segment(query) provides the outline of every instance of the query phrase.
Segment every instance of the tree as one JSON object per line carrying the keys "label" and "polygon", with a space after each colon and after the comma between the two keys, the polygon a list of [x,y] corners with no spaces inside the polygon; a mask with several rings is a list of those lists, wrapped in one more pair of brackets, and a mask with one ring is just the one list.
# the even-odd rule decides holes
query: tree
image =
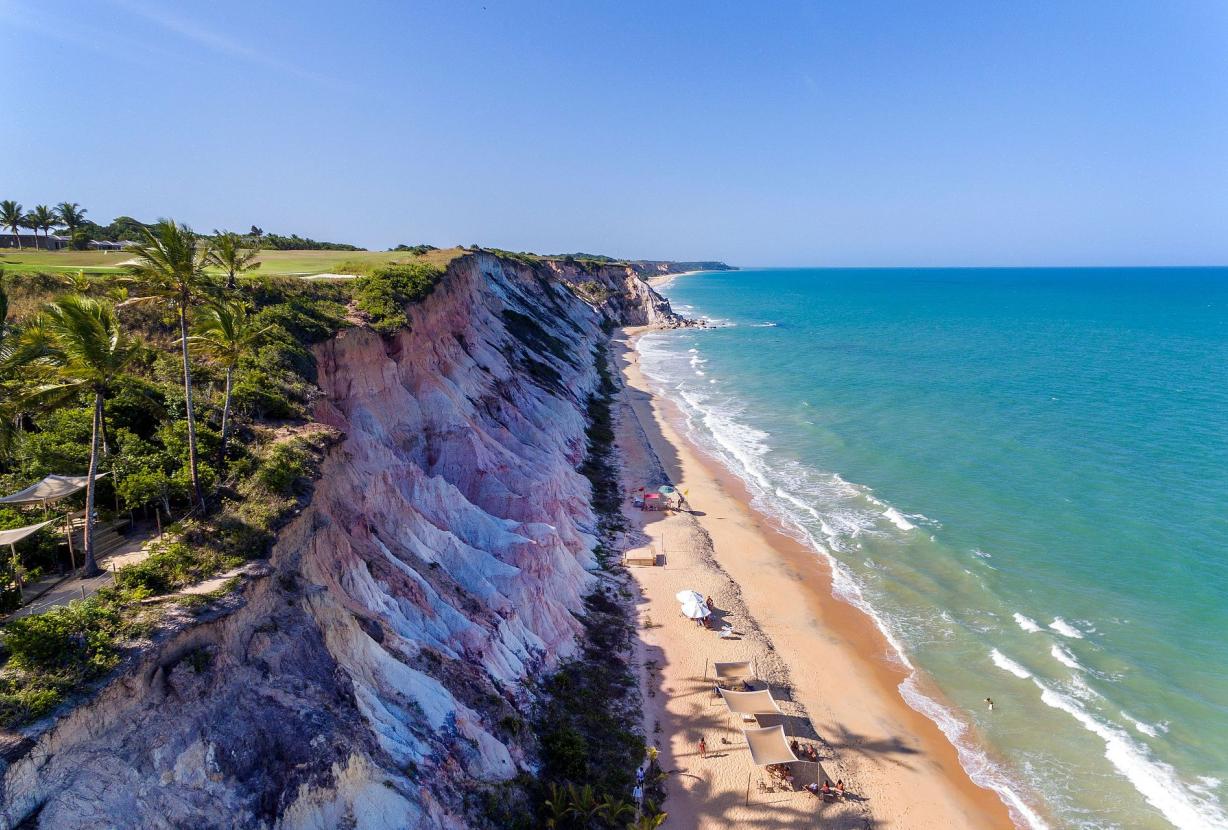
{"label": "tree", "polygon": [[262,229],[256,225],[252,225],[249,231],[249,235],[253,237],[258,240],[262,237],[264,233]]}
{"label": "tree", "polygon": [[19,232],[19,228],[23,226],[25,217],[22,206],[14,200],[2,200],[0,204],[0,226],[9,228],[17,243],[17,249],[22,249]]}
{"label": "tree", "polygon": [[216,290],[216,282],[205,271],[205,251],[190,228],[171,219],[162,219],[150,230],[145,231],[144,239],[128,250],[137,261],[127,269],[130,276],[124,281],[144,295],[127,302],[164,302],[177,313],[179,324],[191,479],[195,504],[204,508],[197,456],[195,420],[192,396],[192,383],[189,353],[188,314],[193,305],[212,296]]}
{"label": "tree", "polygon": [[[42,230],[45,239],[49,239],[49,230],[57,224],[56,214],[51,208],[46,205],[36,205],[27,215],[27,219],[35,230]],[[43,247],[50,247],[46,245]]]}
{"label": "tree", "polygon": [[77,203],[60,202],[54,210],[59,222],[67,228],[68,235],[71,239],[77,230],[84,224],[86,211]]}
{"label": "tree", "polygon": [[253,350],[257,342],[272,326],[257,329],[242,302],[232,302],[209,305],[197,316],[194,326],[194,335],[189,338],[193,349],[225,369],[225,388],[217,469],[220,476],[224,468],[227,444],[231,425],[231,408],[234,371],[242,357]]}
{"label": "tree", "polygon": [[17,378],[14,353],[18,335],[16,328],[7,322],[8,300],[4,285],[0,280],[0,459],[6,458],[11,447],[12,440],[16,432],[16,420],[19,416],[19,410],[16,404]]}
{"label": "tree", "polygon": [[42,401],[60,400],[83,391],[93,393],[93,420],[86,493],[83,573],[87,578],[101,573],[94,557],[94,524],[95,488],[100,452],[104,400],[122,378],[136,351],[136,345],[124,332],[112,307],[93,299],[70,295],[46,307],[40,315],[38,324],[41,336],[40,356],[33,362],[49,370],[46,381],[35,388],[31,398]]}
{"label": "tree", "polygon": [[244,248],[242,238],[236,233],[215,230],[215,238],[206,255],[206,263],[227,272],[226,288],[233,291],[236,287],[236,275],[257,269],[262,264],[256,259],[260,252],[259,246],[254,244],[249,248]]}

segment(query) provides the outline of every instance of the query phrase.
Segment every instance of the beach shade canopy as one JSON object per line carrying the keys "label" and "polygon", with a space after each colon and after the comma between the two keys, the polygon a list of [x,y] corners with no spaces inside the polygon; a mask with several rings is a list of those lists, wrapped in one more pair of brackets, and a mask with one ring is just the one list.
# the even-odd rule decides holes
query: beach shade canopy
{"label": "beach shade canopy", "polygon": [[761,766],[789,763],[799,761],[790,748],[782,725],[777,725],[772,727],[743,730],[754,764]]}
{"label": "beach shade canopy", "polygon": [[[88,476],[71,476],[49,475],[38,482],[14,494],[0,498],[0,504],[12,504],[17,505],[50,503],[72,495],[87,486]],[[96,479],[104,477],[107,473],[95,475]]]}
{"label": "beach shade canopy", "polygon": [[738,662],[714,662],[714,669],[717,680],[732,681],[746,679],[755,677],[752,663],[749,661],[742,661]]}
{"label": "beach shade canopy", "polygon": [[703,602],[687,602],[682,604],[681,609],[682,614],[691,619],[701,619],[709,616],[711,612]]}
{"label": "beach shade canopy", "polygon": [[730,712],[747,715],[770,714],[783,714],[777,705],[768,689],[749,692],[737,692],[720,688],[718,690]]}
{"label": "beach shade canopy", "polygon": [[665,496],[672,495],[676,492],[675,488],[669,485],[664,485],[658,488],[658,493]]}
{"label": "beach shade canopy", "polygon": [[54,519],[23,527],[6,530],[0,530],[0,545],[14,545],[24,539],[56,520]]}
{"label": "beach shade canopy", "polygon": [[698,592],[690,589],[680,591],[676,595],[676,599],[681,603],[685,604],[693,602],[700,604],[705,604],[705,597]]}

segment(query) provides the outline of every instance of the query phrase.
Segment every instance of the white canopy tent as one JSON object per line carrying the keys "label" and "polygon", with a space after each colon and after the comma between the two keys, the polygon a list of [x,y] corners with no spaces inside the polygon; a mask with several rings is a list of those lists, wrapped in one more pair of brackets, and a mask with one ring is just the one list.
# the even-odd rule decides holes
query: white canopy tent
{"label": "white canopy tent", "polygon": [[[755,765],[762,766],[800,762],[810,762],[797,757],[792,750],[782,724],[769,727],[742,730]],[[751,776],[748,772],[746,802],[749,805],[750,796]],[[818,779],[820,765],[816,763],[816,786]]]}
{"label": "white canopy tent", "polygon": [[[89,476],[70,476],[48,475],[35,484],[8,496],[0,497],[0,504],[24,505],[35,504],[47,505],[74,494],[87,486]],[[102,473],[95,476],[95,480],[102,478],[109,473]]]}
{"label": "white canopy tent", "polygon": [[24,527],[0,531],[0,545],[7,545],[12,546],[26,538],[56,520],[52,519],[37,524],[29,525]]}
{"label": "white canopy tent", "polygon": [[9,545],[11,553],[14,577],[20,590],[24,591],[20,571],[20,562],[15,545],[44,527],[53,523],[54,519],[18,528],[0,531],[0,545]]}
{"label": "white canopy tent", "polygon": [[770,727],[753,729],[744,729],[743,733],[751,753],[754,764],[760,766],[797,762],[803,760],[796,757],[790,747],[782,724]]}
{"label": "white canopy tent", "polygon": [[748,692],[731,691],[721,688],[717,688],[730,712],[743,715],[776,714],[783,714],[772,696],[770,691],[766,689]]}

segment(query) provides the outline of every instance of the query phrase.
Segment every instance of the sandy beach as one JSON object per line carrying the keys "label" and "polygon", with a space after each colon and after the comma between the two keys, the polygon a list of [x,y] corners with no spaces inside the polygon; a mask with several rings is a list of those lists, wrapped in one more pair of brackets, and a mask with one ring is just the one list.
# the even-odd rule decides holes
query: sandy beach
{"label": "sandy beach", "polygon": [[[614,360],[624,382],[617,408],[617,439],[621,453],[625,491],[669,482],[687,494],[687,510],[649,513],[628,506],[627,549],[656,553],[656,565],[629,568],[639,587],[639,675],[645,690],[645,733],[660,747],[662,768],[670,772],[666,808],[670,827],[1009,828],[1014,826],[998,796],[975,785],[959,765],[955,750],[934,724],[904,704],[896,689],[906,675],[873,622],[862,612],[832,596],[830,570],[820,557],[783,533],[774,521],[754,510],[742,482],[681,436],[680,414],[667,399],[653,396],[638,366],[634,343],[644,329],[627,329],[615,340]],[[785,715],[761,717],[759,725],[783,724],[789,737],[818,748],[821,766],[794,764],[796,790],[763,788],[770,776],[751,762],[739,721],[713,694],[712,661],[752,660],[761,681],[755,687],[770,688]],[[727,640],[681,616],[675,594],[685,588],[712,597],[718,621],[730,623],[739,636]],[[817,777],[844,781],[849,797],[827,804],[800,788]],[[699,738],[706,740],[707,757],[699,757]]]}

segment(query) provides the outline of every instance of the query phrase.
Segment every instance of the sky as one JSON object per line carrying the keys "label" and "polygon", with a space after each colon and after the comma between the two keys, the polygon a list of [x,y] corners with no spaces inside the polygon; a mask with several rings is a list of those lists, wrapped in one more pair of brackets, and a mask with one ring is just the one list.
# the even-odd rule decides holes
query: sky
{"label": "sky", "polygon": [[582,0],[533,3],[496,0],[160,3],[155,0],[0,0],[0,72],[6,81],[0,113],[0,196],[25,204],[79,201],[94,221],[170,216],[202,230],[261,228],[382,249],[401,243],[472,244],[549,253],[580,251],[638,258],[719,259],[738,265],[892,266],[1228,264],[1228,4],[1225,0],[964,2],[659,2]]}

